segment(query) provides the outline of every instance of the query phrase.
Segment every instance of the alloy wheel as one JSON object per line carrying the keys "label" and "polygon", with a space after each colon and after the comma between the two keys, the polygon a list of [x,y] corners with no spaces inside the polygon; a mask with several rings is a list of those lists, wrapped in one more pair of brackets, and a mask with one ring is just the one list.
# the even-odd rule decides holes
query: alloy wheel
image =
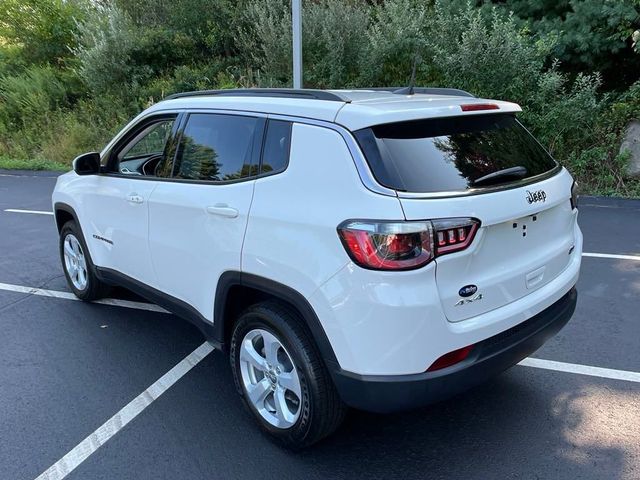
{"label": "alloy wheel", "polygon": [[275,427],[283,429],[292,427],[299,418],[302,400],[302,395],[299,376],[291,357],[278,338],[273,334],[263,329],[255,329],[248,332],[242,341],[240,348],[240,368],[243,387],[247,398],[262,418]]}
{"label": "alloy wheel", "polygon": [[65,236],[63,250],[65,268],[72,283],[75,288],[81,291],[86,289],[88,281],[87,274],[87,268],[86,259],[81,245],[77,238],[74,234],[69,233]]}

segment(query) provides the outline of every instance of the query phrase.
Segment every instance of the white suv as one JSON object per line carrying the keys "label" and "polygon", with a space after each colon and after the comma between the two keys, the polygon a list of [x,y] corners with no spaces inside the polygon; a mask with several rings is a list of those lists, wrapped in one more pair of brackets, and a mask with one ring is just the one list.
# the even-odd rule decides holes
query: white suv
{"label": "white suv", "polygon": [[238,392],[261,426],[290,447],[304,447],[336,430],[349,406],[376,412],[392,412],[443,400],[501,372],[535,351],[568,321],[574,310],[582,246],[572,177],[540,145],[517,120],[518,104],[480,99],[460,90],[416,88],[411,94],[390,89],[320,91],[261,89],[192,92],[172,96],[141,113],[100,152],[82,155],[74,161],[74,171],[59,177],[52,199],[60,238],[60,252],[69,286],[80,299],[91,300],[105,294],[109,284],[124,286],[199,326],[210,342],[229,355]]}

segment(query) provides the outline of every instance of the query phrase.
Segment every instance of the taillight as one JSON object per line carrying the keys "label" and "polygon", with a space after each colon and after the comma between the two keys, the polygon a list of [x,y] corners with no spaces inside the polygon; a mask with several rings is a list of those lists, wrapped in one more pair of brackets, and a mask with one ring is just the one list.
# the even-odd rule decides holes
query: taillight
{"label": "taillight", "polygon": [[430,221],[410,222],[376,221],[357,220],[345,222],[338,227],[338,233],[347,252],[353,261],[361,267],[377,270],[406,270],[419,268],[426,265],[437,256],[464,249],[471,243],[479,225],[479,221],[467,218],[456,218]]}
{"label": "taillight", "polygon": [[466,104],[460,105],[462,111],[466,112],[469,111],[495,110],[500,108],[497,104],[475,103],[477,104]]}
{"label": "taillight", "polygon": [[572,209],[576,209],[578,205],[578,201],[579,191],[578,184],[575,180],[572,185],[571,192],[571,198],[570,200]]}
{"label": "taillight", "polygon": [[345,223],[338,227],[338,232],[347,251],[354,262],[365,268],[380,270],[401,270],[417,268],[427,264],[433,257],[433,242],[432,227],[430,222],[379,222],[353,221]]}
{"label": "taillight", "polygon": [[478,221],[474,219],[458,218],[449,219],[435,220],[432,223],[436,232],[436,254],[443,254],[465,249],[472,241],[479,225]]}
{"label": "taillight", "polygon": [[426,371],[429,372],[439,370],[456,364],[462,361],[467,358],[473,349],[473,344],[465,347],[458,349],[443,355],[436,360]]}

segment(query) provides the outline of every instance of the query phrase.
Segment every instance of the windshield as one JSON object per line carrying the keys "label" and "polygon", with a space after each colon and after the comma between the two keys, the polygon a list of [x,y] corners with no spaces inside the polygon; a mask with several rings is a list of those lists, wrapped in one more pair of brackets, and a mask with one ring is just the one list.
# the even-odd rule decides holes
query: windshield
{"label": "windshield", "polygon": [[429,119],[380,125],[356,131],[355,135],[377,180],[383,185],[400,191],[417,192],[440,192],[492,187],[536,176],[554,169],[558,165],[524,127],[518,122],[513,114],[492,114]]}

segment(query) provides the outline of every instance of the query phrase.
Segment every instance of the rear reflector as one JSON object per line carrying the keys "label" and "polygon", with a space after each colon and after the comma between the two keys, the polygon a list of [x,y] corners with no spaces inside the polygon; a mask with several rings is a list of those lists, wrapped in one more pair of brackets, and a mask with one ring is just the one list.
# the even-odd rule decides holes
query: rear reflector
{"label": "rear reflector", "polygon": [[480,104],[465,104],[461,105],[461,109],[466,112],[469,111],[495,110],[500,108],[497,104],[484,104],[478,103]]}
{"label": "rear reflector", "polygon": [[473,348],[473,344],[451,352],[450,352],[438,358],[427,370],[427,372],[430,372],[442,369],[456,364],[462,361],[468,357]]}

